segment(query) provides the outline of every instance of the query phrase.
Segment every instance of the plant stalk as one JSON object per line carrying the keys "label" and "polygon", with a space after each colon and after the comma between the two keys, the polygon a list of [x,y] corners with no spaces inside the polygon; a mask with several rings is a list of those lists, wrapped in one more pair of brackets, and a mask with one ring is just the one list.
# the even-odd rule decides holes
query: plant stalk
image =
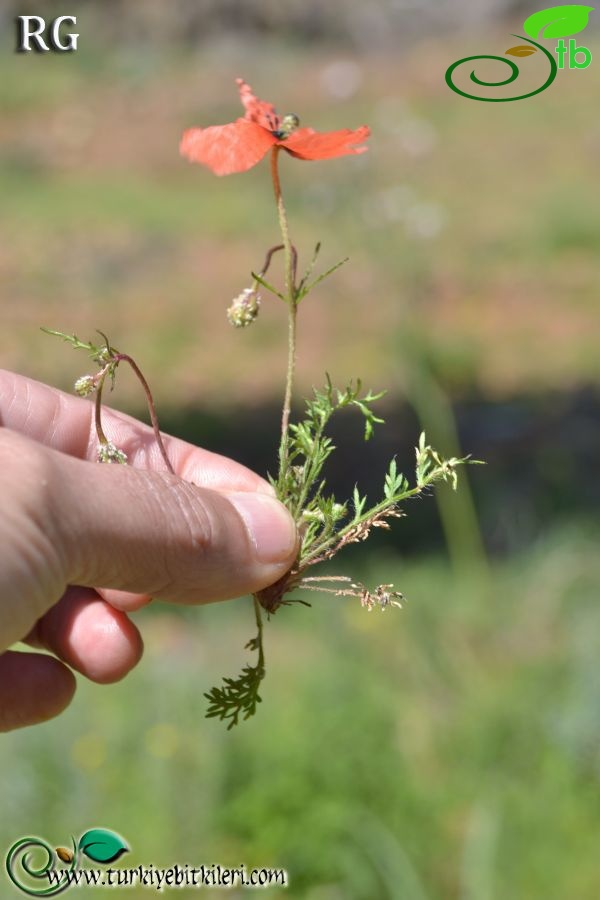
{"label": "plant stalk", "polygon": [[282,194],[278,168],[278,159],[279,147],[273,147],[271,155],[271,172],[284,252],[285,291],[288,308],[288,356],[285,391],[282,413],[281,430],[281,438],[279,452],[279,473],[280,485],[287,466],[289,450],[289,436],[288,432],[291,407],[296,358],[297,322],[297,297],[295,283],[294,251],[291,243],[286,211]]}
{"label": "plant stalk", "polygon": [[253,599],[256,622],[258,634],[257,633],[258,656],[257,667],[262,670],[264,678],[264,672],[265,666],[263,640],[263,623],[260,603],[256,595],[253,595]]}
{"label": "plant stalk", "polygon": [[118,361],[124,361],[129,364],[139,381],[145,393],[147,405],[155,438],[164,462],[168,470],[171,474],[175,474],[173,467],[169,459],[162,439],[153,397],[149,385],[140,369],[134,360],[127,354],[117,353],[114,359]]}
{"label": "plant stalk", "polygon": [[95,399],[94,424],[99,443],[103,446],[107,445],[109,442],[107,437],[103,429],[101,420],[102,410],[102,393],[109,366],[106,366],[104,370],[100,373],[100,377],[96,388]]}

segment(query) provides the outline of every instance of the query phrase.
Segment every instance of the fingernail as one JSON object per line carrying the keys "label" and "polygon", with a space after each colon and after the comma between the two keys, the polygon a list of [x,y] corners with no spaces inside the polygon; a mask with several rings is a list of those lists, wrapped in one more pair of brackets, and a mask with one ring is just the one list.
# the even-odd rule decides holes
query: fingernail
{"label": "fingernail", "polygon": [[279,563],[289,558],[293,553],[296,546],[297,537],[295,525],[291,516],[283,504],[276,499],[265,494],[253,492],[227,494],[228,498],[243,519],[250,538],[255,548],[258,561],[262,563]]}

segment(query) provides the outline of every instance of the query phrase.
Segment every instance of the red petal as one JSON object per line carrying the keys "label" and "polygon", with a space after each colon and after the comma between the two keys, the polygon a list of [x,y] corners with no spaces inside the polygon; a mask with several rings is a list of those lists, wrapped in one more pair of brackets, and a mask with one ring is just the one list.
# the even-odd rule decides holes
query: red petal
{"label": "red petal", "polygon": [[195,128],[184,131],[179,150],[189,161],[201,163],[209,168],[217,175],[224,175],[246,171],[258,163],[276,142],[276,137],[258,125],[243,119],[239,119],[232,123],[222,126],[214,126],[203,129]]}
{"label": "red petal", "polygon": [[250,86],[243,79],[239,78],[235,80],[239,87],[240,99],[246,111],[244,118],[249,121],[253,122],[260,125],[270,131],[277,131],[280,122],[280,118],[277,114],[274,106],[255,97]]}
{"label": "red petal", "polygon": [[333,158],[350,154],[359,154],[365,152],[368,148],[364,146],[355,146],[366,140],[370,134],[370,129],[366,126],[362,126],[355,130],[345,129],[323,133],[317,132],[310,128],[300,128],[285,139],[278,140],[277,144],[294,156],[306,160],[315,160]]}

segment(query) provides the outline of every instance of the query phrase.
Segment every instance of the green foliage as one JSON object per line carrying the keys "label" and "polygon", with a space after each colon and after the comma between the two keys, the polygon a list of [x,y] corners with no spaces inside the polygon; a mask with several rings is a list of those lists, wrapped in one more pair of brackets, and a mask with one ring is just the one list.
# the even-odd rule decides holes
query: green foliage
{"label": "green foliage", "polygon": [[237,603],[178,610],[152,603],[143,616],[145,659],[122,682],[104,687],[79,678],[76,699],[59,719],[1,736],[0,766],[4,772],[0,838],[5,849],[21,835],[36,833],[59,845],[99,824],[116,830],[132,848],[122,865],[183,863],[287,867],[290,877],[289,900],[330,897],[348,900],[394,900],[414,896],[398,871],[405,860],[429,900],[527,898],[549,900],[598,900],[600,883],[596,848],[600,825],[600,728],[597,681],[600,635],[598,528],[589,520],[546,531],[541,540],[511,559],[492,559],[490,581],[482,584],[471,570],[455,573],[444,558],[369,554],[349,561],[354,578],[399,580],[412,601],[395,620],[334,601],[316,604],[310,614],[292,607],[271,622],[269,676],[262,684],[259,714],[233,730],[203,722],[199,690],[232,655],[232,640],[242,642],[243,610]]}
{"label": "green foliage", "polygon": [[[454,490],[457,485],[457,467],[470,461],[468,457],[445,459],[426,442],[425,433],[421,434],[417,451],[416,486],[411,488],[407,477],[397,469],[396,458],[391,460],[384,482],[383,497],[378,503],[367,508],[367,500],[355,487],[352,498],[341,502],[326,492],[326,481],[322,476],[323,467],[336,448],[324,432],[333,415],[343,408],[355,407],[365,419],[365,441],[372,437],[374,425],[384,421],[373,413],[372,404],[385,393],[363,393],[360,380],[341,391],[335,390],[328,376],[323,391],[314,390],[313,399],[307,401],[305,419],[289,426],[290,435],[287,467],[283,470],[277,483],[278,495],[301,526],[302,540],[297,569],[301,573],[305,567],[335,555],[346,544],[365,539],[372,527],[386,527],[385,518],[399,515],[398,504],[425,491],[427,487],[441,480],[450,482]],[[350,508],[354,513],[344,525],[339,524],[347,519]]]}
{"label": "green foliage", "polygon": [[204,695],[209,702],[206,714],[207,718],[218,718],[223,721],[228,721],[228,730],[239,723],[240,715],[244,720],[254,715],[256,711],[257,704],[261,702],[261,698],[258,692],[265,673],[262,633],[263,626],[259,603],[255,597],[254,605],[257,628],[257,634],[247,642],[245,648],[258,653],[257,663],[253,666],[247,664],[236,678],[228,677],[223,678],[223,685],[214,687]]}
{"label": "green foliage", "polygon": [[118,351],[111,347],[108,339],[102,330],[97,333],[104,339],[104,343],[100,346],[89,341],[80,341],[76,334],[67,334],[63,331],[57,331],[53,328],[42,328],[41,330],[46,333],[60,338],[68,344],[72,346],[74,350],[87,350],[93,360],[101,367],[106,365],[106,363],[111,361]]}
{"label": "green foliage", "polygon": [[47,334],[58,337],[69,344],[75,349],[81,349],[87,351],[92,359],[102,369],[106,367],[106,374],[110,377],[112,385],[114,385],[115,373],[119,360],[114,358],[119,355],[117,350],[111,346],[109,341],[105,334],[98,330],[98,334],[103,338],[104,343],[101,345],[97,345],[89,341],[87,342],[82,341],[74,334],[70,335],[64,332],[43,327],[40,329]]}
{"label": "green foliage", "polygon": [[[312,271],[312,263],[309,267],[306,274],[300,283],[298,289],[297,299],[298,301],[304,298],[309,292],[313,288],[347,262],[350,260],[347,257],[339,261],[313,280],[312,282],[307,281]],[[319,248],[321,244],[317,244],[317,248]],[[317,251],[317,249],[315,252],[315,260]]]}
{"label": "green foliage", "polygon": [[422,432],[419,439],[419,443],[416,449],[416,478],[418,487],[422,488],[439,481],[444,481],[450,484],[453,490],[457,490],[458,482],[456,469],[459,465],[467,463],[481,465],[483,461],[469,459],[471,457],[443,459],[439,453],[426,443],[426,434]]}
{"label": "green foliage", "polygon": [[391,460],[385,479],[384,486],[384,498],[392,503],[394,497],[403,493],[407,490],[409,486],[406,477],[401,473],[397,472],[396,460],[395,457]]}
{"label": "green foliage", "polygon": [[223,677],[223,687],[214,687],[204,695],[209,702],[206,714],[206,718],[217,717],[222,720],[228,720],[228,730],[239,722],[240,714],[244,720],[255,714],[257,705],[262,700],[258,693],[260,684],[265,674],[264,668],[261,664],[254,666],[246,665],[237,678]]}
{"label": "green foliage", "polygon": [[[325,512],[322,501],[325,483],[319,481],[325,463],[335,448],[330,438],[325,435],[325,430],[333,415],[342,409],[349,407],[357,408],[365,419],[365,441],[372,436],[374,425],[384,421],[373,414],[371,403],[382,397],[384,392],[375,394],[370,391],[361,396],[362,386],[360,380],[350,385],[343,392],[334,389],[328,375],[323,391],[313,390],[313,398],[306,401],[305,418],[300,422],[289,426],[288,464],[280,474],[277,486],[278,495],[296,519],[303,517],[310,522],[312,516],[316,522]],[[329,508],[334,509],[335,501],[330,497]]]}
{"label": "green foliage", "polygon": [[[313,399],[307,400],[304,420],[289,425],[288,455],[277,481],[271,479],[280,499],[284,502],[298,523],[302,543],[296,564],[279,585],[273,602],[273,593],[268,589],[255,595],[255,607],[259,629],[257,636],[247,646],[263,655],[263,635],[259,603],[274,613],[279,606],[301,601],[283,598],[285,594],[301,589],[357,598],[368,611],[377,606],[382,610],[391,606],[402,607],[403,596],[389,584],[381,584],[372,590],[346,576],[306,577],[307,568],[332,558],[348,544],[366,540],[373,528],[388,528],[390,519],[404,515],[398,505],[405,500],[424,494],[430,486],[440,481],[448,481],[455,490],[457,486],[457,467],[471,461],[468,457],[445,459],[427,443],[425,433],[421,433],[416,453],[416,483],[413,488],[404,474],[398,471],[395,457],[391,460],[384,481],[382,499],[370,508],[356,485],[351,498],[341,503],[326,491],[326,479],[322,477],[324,465],[336,448],[325,431],[333,415],[346,407],[358,409],[365,421],[364,440],[372,436],[374,425],[384,422],[372,411],[372,405],[384,393],[363,392],[360,380],[341,391],[334,389],[329,376],[322,391],[313,389]],[[245,720],[255,713],[259,685],[265,673],[260,661],[257,667],[246,666],[238,678],[224,678],[224,687],[216,687],[206,694],[210,705],[206,716],[229,720],[228,729],[238,723],[241,713]]]}
{"label": "green foliage", "polygon": [[[361,381],[352,382],[343,390],[335,389],[328,375],[323,390],[313,389],[313,397],[306,401],[305,416],[300,422],[288,424],[286,451],[277,481],[272,480],[279,497],[286,505],[298,524],[301,537],[301,546],[296,564],[275,593],[257,592],[254,600],[258,633],[245,647],[258,653],[257,665],[246,665],[237,677],[225,677],[222,684],[205,693],[208,702],[207,717],[226,721],[229,729],[254,715],[261,698],[258,691],[265,674],[261,604],[272,614],[282,605],[295,601],[283,597],[297,588],[359,598],[362,605],[370,610],[375,607],[401,606],[404,597],[389,584],[378,585],[373,591],[345,576],[305,577],[306,569],[333,557],[348,544],[366,540],[372,528],[389,528],[389,519],[402,515],[399,505],[402,501],[421,494],[431,485],[440,480],[449,481],[455,490],[457,483],[456,468],[469,458],[445,459],[426,442],[425,433],[421,434],[416,452],[416,484],[412,489],[406,476],[398,470],[395,457],[391,460],[384,480],[382,500],[370,507],[355,485],[352,497],[342,502],[327,492],[323,469],[336,447],[325,432],[333,416],[344,409],[355,408],[364,419],[364,440],[370,440],[375,426],[385,421],[373,412],[373,405],[386,392],[363,391]],[[74,348],[86,351],[101,368],[97,376],[82,376],[76,383],[76,390],[83,395],[96,391],[95,422],[99,440],[99,459],[103,462],[126,462],[126,456],[105,438],[101,422],[101,393],[105,378],[109,376],[113,384],[118,363],[127,359],[146,388],[156,437],[168,465],[149,389],[135,362],[130,357],[115,350],[102,332],[103,346],[57,330],[43,329],[47,333],[59,337]]]}

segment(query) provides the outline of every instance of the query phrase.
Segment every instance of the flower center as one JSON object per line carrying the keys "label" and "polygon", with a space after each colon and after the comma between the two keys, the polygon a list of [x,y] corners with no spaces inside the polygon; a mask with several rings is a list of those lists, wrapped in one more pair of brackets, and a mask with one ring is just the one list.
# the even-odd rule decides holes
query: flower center
{"label": "flower center", "polygon": [[284,139],[292,133],[300,125],[300,118],[294,113],[284,115],[279,123],[278,129],[272,131],[272,133],[276,138],[280,140]]}

